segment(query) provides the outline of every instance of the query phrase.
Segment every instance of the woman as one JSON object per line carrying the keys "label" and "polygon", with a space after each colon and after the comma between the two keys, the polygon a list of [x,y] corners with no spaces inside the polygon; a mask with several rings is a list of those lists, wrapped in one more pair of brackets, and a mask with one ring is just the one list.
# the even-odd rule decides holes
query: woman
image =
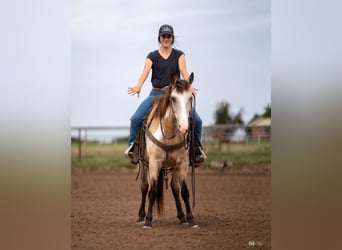
{"label": "woman", "polygon": [[[183,52],[172,47],[174,40],[174,34],[172,26],[165,24],[160,27],[158,37],[160,45],[159,49],[149,53],[146,59],[143,71],[136,86],[128,88],[128,94],[134,96],[136,93],[139,98],[141,89],[152,68],[152,76],[151,80],[153,88],[149,95],[140,105],[134,114],[131,118],[130,136],[128,142],[129,146],[125,153],[125,154],[132,163],[137,164],[133,160],[133,143],[145,116],[151,107],[154,98],[159,95],[163,94],[163,89],[169,85],[172,75],[174,74],[178,77],[182,74],[183,79],[188,80],[189,76],[186,66],[185,56]],[[195,112],[195,136],[198,144],[202,149],[201,142],[202,120]],[[195,163],[198,164],[204,161],[206,157],[202,150],[195,152]],[[196,93],[197,89],[191,85],[191,89],[193,93]]]}

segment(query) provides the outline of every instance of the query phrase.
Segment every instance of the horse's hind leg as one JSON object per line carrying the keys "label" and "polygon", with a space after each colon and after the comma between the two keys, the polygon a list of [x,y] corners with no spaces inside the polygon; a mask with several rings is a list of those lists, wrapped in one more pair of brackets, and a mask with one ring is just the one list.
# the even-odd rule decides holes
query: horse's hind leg
{"label": "horse's hind leg", "polygon": [[191,210],[189,198],[189,191],[187,186],[185,180],[182,182],[181,193],[182,197],[184,201],[186,208],[186,215],[187,221],[188,221],[190,226],[194,227],[198,227],[198,225],[194,222],[194,218]]}
{"label": "horse's hind leg", "polygon": [[171,186],[173,195],[175,200],[177,211],[177,216],[180,221],[181,224],[183,224],[187,223],[187,221],[185,217],[184,213],[182,209],[179,193],[179,182],[175,180],[178,179],[175,175],[174,175],[171,182]]}

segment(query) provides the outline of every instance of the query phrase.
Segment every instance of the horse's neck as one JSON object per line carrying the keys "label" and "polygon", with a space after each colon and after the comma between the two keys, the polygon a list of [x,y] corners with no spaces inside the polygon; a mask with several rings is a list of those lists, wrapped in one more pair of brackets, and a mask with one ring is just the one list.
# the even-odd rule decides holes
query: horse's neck
{"label": "horse's neck", "polygon": [[159,131],[163,136],[165,138],[173,138],[175,137],[173,136],[177,134],[176,121],[174,115],[171,108],[169,107],[168,107],[163,117],[160,117],[156,118],[155,116],[158,111],[156,108],[153,108],[150,114],[149,119],[150,123],[149,127],[152,133]]}
{"label": "horse's neck", "polygon": [[176,124],[175,118],[171,108],[169,107],[168,107],[164,116],[161,121],[162,125],[164,129],[164,132],[168,134],[173,133],[174,133]]}

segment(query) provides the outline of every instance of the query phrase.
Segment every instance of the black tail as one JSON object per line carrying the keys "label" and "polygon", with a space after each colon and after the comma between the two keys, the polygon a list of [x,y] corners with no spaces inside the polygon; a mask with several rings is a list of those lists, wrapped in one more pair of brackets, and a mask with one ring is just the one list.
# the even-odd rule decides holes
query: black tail
{"label": "black tail", "polygon": [[163,190],[163,169],[161,169],[161,171],[159,173],[157,185],[157,196],[156,200],[157,206],[157,210],[158,216],[161,216],[163,213],[163,203],[164,205],[163,198],[164,197]]}

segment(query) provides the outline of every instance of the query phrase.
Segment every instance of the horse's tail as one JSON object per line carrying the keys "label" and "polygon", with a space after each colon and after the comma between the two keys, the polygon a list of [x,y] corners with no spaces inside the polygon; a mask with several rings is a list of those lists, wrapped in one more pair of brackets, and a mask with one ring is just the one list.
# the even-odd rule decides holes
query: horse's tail
{"label": "horse's tail", "polygon": [[157,196],[156,200],[157,206],[157,210],[158,216],[161,216],[163,213],[163,207],[164,203],[163,199],[164,195],[163,191],[163,179],[164,173],[163,175],[164,170],[162,168],[161,171],[159,173],[157,185]]}

